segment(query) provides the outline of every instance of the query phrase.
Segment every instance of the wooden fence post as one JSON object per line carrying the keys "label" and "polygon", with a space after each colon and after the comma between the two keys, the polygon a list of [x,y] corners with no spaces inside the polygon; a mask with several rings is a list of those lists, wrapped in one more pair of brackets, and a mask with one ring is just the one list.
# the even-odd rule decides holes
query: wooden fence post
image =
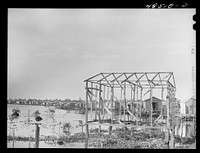
{"label": "wooden fence post", "polygon": [[40,128],[38,123],[36,123],[36,127],[35,138],[35,148],[39,148],[39,134]]}

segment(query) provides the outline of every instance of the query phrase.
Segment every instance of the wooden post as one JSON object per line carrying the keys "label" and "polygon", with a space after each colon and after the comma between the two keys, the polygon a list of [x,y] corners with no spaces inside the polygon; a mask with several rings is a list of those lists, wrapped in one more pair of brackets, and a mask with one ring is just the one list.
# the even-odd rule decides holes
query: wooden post
{"label": "wooden post", "polygon": [[36,123],[36,127],[35,138],[35,148],[39,148],[39,136],[40,128],[38,123]]}
{"label": "wooden post", "polygon": [[13,147],[14,149],[14,145],[15,139],[14,140],[15,134],[15,129],[13,125]]}
{"label": "wooden post", "polygon": [[[109,94],[110,93],[109,90],[110,90],[108,86],[107,89],[107,97],[106,104],[109,103],[109,97],[110,99]],[[108,119],[108,113],[106,111],[106,119]],[[108,106],[107,105],[107,107],[108,107]]]}
{"label": "wooden post", "polygon": [[[109,126],[109,135],[111,135],[112,131],[112,126]],[[111,123],[111,122],[110,121],[110,123]]]}
{"label": "wooden post", "polygon": [[136,112],[137,120],[136,123],[138,128],[138,115],[139,117],[138,108],[138,85],[137,83],[136,92],[136,100],[137,98],[136,102],[137,100],[136,107]]}
{"label": "wooden post", "polygon": [[125,117],[125,112],[126,108],[125,110],[126,106],[126,82],[124,82],[124,110],[123,108],[124,112],[124,141],[125,139],[126,130]]}
{"label": "wooden post", "polygon": [[162,111],[163,107],[162,104],[163,106],[163,94],[164,88],[162,86],[161,95],[161,111],[160,115],[162,115],[162,120],[163,118],[163,109]]}
{"label": "wooden post", "polygon": [[105,112],[104,108],[105,102],[105,91],[106,93],[105,89],[105,85],[104,84],[103,95],[103,101],[102,110],[102,114],[106,113]]}
{"label": "wooden post", "polygon": [[153,112],[152,105],[152,88],[150,86],[150,99],[151,109],[150,113],[151,112],[150,116],[151,124],[151,128],[152,126],[152,110]]}
{"label": "wooden post", "polygon": [[170,133],[171,131],[170,136],[170,140],[169,145],[170,149],[174,149],[175,147],[174,134],[175,136],[175,127],[176,123],[175,116],[175,110],[174,106],[175,100],[175,95],[174,88],[170,86],[169,102],[170,114],[170,121],[171,119],[170,126]]}
{"label": "wooden post", "polygon": [[164,90],[163,85],[162,83],[160,74],[159,73],[159,77],[162,88],[161,91],[161,113],[160,113],[163,121],[164,117],[163,119],[163,109],[162,111],[163,107],[163,100],[164,102],[163,98],[163,94]]}
{"label": "wooden post", "polygon": [[[29,126],[30,118],[30,108],[28,111],[28,124]],[[31,141],[30,143],[31,139],[30,141],[31,137],[31,133],[29,136],[29,148],[31,148]]]}
{"label": "wooden post", "polygon": [[[111,114],[112,112],[111,116],[112,114],[111,118],[111,122],[109,123],[113,124],[113,114],[114,116],[113,112],[113,108],[114,94],[114,83],[113,81],[113,85],[111,89]],[[109,126],[109,135],[111,135],[112,130],[112,126],[113,125]]]}
{"label": "wooden post", "polygon": [[121,110],[122,98],[122,87],[121,89],[120,101],[119,108],[119,119],[121,119],[121,114],[122,108]]}
{"label": "wooden post", "polygon": [[[101,117],[100,119],[101,109],[101,83],[100,81],[99,88],[99,105],[98,112],[99,116],[98,114],[99,118],[99,124],[101,123]],[[99,134],[101,134],[101,125],[99,125],[99,129]]]}
{"label": "wooden post", "polygon": [[135,108],[134,104],[135,100],[135,86],[134,84],[134,89],[133,98],[133,102],[132,106],[133,104],[132,110],[132,114],[135,115],[134,111],[135,113]]}
{"label": "wooden post", "polygon": [[170,94],[169,83],[167,86],[167,97],[166,101],[167,109],[167,130],[165,138],[166,144],[168,145],[169,149],[171,145],[169,144],[171,128],[170,127],[170,101],[169,103]]}
{"label": "wooden post", "polygon": [[[95,99],[95,121],[97,118],[97,101]],[[95,96],[97,97],[97,89],[96,92]],[[98,86],[96,84],[96,90]],[[96,97],[96,99],[97,99],[97,98]]]}
{"label": "wooden post", "polygon": [[169,113],[170,109],[169,98],[169,88],[167,88],[167,95],[166,99],[167,113],[167,131],[165,137],[165,141],[169,148],[169,136],[170,132],[169,134],[170,130],[170,111]]}
{"label": "wooden post", "polygon": [[[130,107],[131,105],[131,110],[129,111],[132,111],[133,107],[132,101],[133,103],[132,94],[132,87],[131,89],[131,99],[130,100],[131,102]],[[133,120],[133,116],[131,116],[131,120]]]}
{"label": "wooden post", "polygon": [[[132,105],[131,103],[132,107],[132,113],[134,116],[134,108],[135,94],[135,85],[134,88],[134,92],[132,88],[131,89],[132,93],[131,91],[131,99]],[[131,136],[134,136],[134,128],[132,126],[131,131]],[[134,118],[132,115],[132,122]]]}
{"label": "wooden post", "polygon": [[91,81],[91,94],[92,92],[91,97],[91,120],[93,120],[93,83]]}
{"label": "wooden post", "polygon": [[140,96],[140,101],[141,99],[140,106],[140,120],[142,120],[142,89],[141,87]]}
{"label": "wooden post", "polygon": [[85,122],[86,128],[86,133],[85,144],[85,148],[88,148],[88,144],[89,134],[88,119],[88,83],[86,80],[86,104],[85,102],[86,110],[86,118]]}

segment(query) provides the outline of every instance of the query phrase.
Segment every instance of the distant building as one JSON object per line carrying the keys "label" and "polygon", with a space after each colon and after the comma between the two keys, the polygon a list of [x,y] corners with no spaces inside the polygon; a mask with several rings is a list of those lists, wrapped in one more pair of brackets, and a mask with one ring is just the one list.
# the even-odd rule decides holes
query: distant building
{"label": "distant building", "polygon": [[[153,96],[152,99],[152,110],[154,111],[161,112],[161,110],[162,100],[159,99]],[[143,103],[144,107],[146,111],[151,112],[151,99],[150,98],[143,101]]]}
{"label": "distant building", "polygon": [[196,115],[196,100],[193,98],[191,98],[185,102],[185,110],[186,112],[184,113],[191,115]]}
{"label": "distant building", "polygon": [[180,114],[185,115],[196,115],[196,100],[193,98],[191,98],[186,101],[184,101],[180,102]]}

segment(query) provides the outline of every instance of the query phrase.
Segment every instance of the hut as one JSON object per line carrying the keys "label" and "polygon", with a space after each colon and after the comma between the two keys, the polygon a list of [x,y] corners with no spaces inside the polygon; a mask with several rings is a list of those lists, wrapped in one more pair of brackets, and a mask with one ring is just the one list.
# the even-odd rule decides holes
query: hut
{"label": "hut", "polygon": [[195,115],[196,113],[196,100],[193,98],[188,99],[185,103],[186,113],[186,114],[191,115]]}
{"label": "hut", "polygon": [[[152,99],[152,111],[155,112],[156,112],[160,113],[161,111],[162,104],[162,100],[159,99],[153,96]],[[143,101],[143,103],[144,107],[147,112],[151,112],[151,99],[150,98]]]}

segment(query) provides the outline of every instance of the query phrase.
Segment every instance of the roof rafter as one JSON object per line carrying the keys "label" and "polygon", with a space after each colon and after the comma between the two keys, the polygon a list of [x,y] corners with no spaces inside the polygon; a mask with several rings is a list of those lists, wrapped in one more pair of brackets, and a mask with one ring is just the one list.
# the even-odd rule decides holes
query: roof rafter
{"label": "roof rafter", "polygon": [[[173,86],[175,89],[175,79],[173,73],[174,72],[141,72],[125,73],[121,73],[117,72],[119,73],[99,73],[85,80],[84,82],[88,81],[96,84],[100,84],[106,86],[113,87],[113,84],[116,80],[116,82],[119,86],[119,87],[123,89],[122,83],[127,82],[131,85],[137,86],[142,88],[146,86],[145,85],[141,83],[148,83],[148,87],[149,85],[151,88],[155,86],[159,86],[164,87],[169,81]],[[151,78],[148,77],[151,76]],[[160,77],[157,77],[158,76]]]}

